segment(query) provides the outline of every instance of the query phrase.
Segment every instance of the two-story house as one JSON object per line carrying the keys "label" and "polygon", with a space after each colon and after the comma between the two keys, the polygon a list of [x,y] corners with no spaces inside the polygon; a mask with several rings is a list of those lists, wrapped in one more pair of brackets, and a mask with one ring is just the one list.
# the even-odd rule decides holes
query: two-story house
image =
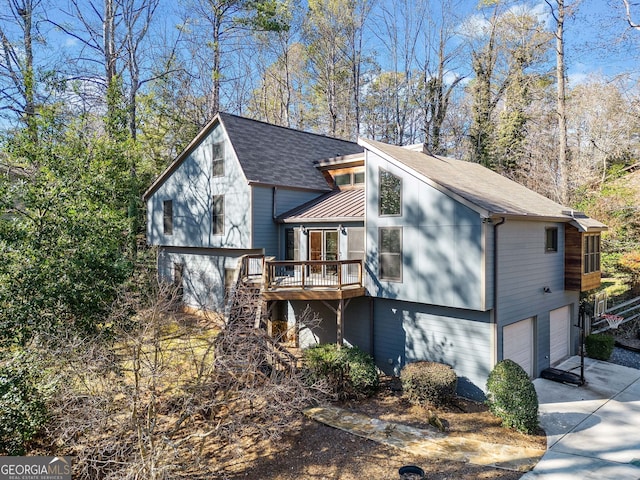
{"label": "two-story house", "polygon": [[518,362],[532,377],[577,351],[577,318],[580,291],[592,290],[600,284],[600,232],[607,227],[477,164],[425,154],[420,148],[398,147],[363,139],[357,144],[221,113],[208,125],[145,193],[148,212],[148,243],[159,246],[159,276],[182,285],[185,306],[222,311],[226,292],[234,281],[244,258],[244,272],[257,268],[270,318],[296,324],[309,306],[322,320],[302,329],[297,341],[303,347],[319,342],[347,342],[371,353],[382,371],[396,375],[407,362],[429,360],[451,364],[460,378],[459,392],[476,399],[482,396],[488,374],[497,361],[508,357]]}

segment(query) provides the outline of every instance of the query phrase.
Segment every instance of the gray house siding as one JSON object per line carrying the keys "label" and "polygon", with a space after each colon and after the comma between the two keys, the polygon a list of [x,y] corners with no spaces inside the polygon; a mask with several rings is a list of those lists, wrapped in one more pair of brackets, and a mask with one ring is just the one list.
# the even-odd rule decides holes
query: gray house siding
{"label": "gray house siding", "polygon": [[286,189],[282,187],[278,187],[276,190],[275,213],[276,216],[280,215],[308,202],[320,196],[323,192],[303,190]]}
{"label": "gray house siding", "polygon": [[[308,231],[315,230],[324,230],[331,231],[338,230],[338,260],[347,260],[349,252],[348,245],[350,229],[357,229],[363,227],[363,222],[346,222],[342,224],[328,223],[324,222],[322,223],[308,223],[304,225],[307,230],[307,234],[301,232],[298,238],[299,242],[298,244],[300,260],[309,260],[309,240]],[[293,229],[294,225],[293,225],[286,226]],[[298,224],[294,226],[298,229]],[[343,226],[342,230],[338,227]]]}
{"label": "gray house siding", "polygon": [[278,228],[273,219],[273,189],[268,187],[252,186],[252,206],[253,210],[252,217],[252,245],[257,248],[261,248],[267,256],[278,256]]}
{"label": "gray house siding", "polygon": [[[147,235],[149,244],[188,247],[219,248],[249,248],[250,223],[250,191],[231,146],[219,125],[207,136],[201,142],[147,200]],[[214,234],[212,228],[212,204],[214,195],[224,195],[224,234]],[[213,144],[224,141],[224,176],[213,176]],[[164,200],[173,200],[173,232],[170,236],[163,232],[163,204]]]}
{"label": "gray house siding", "polygon": [[484,248],[484,264],[483,268],[484,272],[484,279],[483,288],[485,293],[484,296],[484,306],[483,310],[493,309],[494,303],[494,270],[495,266],[494,262],[495,258],[494,253],[494,239],[495,229],[494,222],[485,222],[483,225],[484,234],[483,232]]}
{"label": "gray house siding", "polygon": [[353,298],[346,309],[344,326],[345,338],[346,342],[351,345],[356,345],[366,352],[373,355],[373,320],[371,316],[372,312],[372,301],[374,300],[369,297],[361,297],[357,298]]}
{"label": "gray house siding", "polygon": [[[571,306],[572,318],[571,325],[577,324],[579,292],[564,291],[564,224],[513,220],[508,219],[504,224],[498,227],[498,306],[497,310],[498,324],[498,358],[502,359],[503,327],[528,318],[534,318],[534,376],[538,376],[540,371],[549,366],[549,325],[550,311],[567,305]],[[545,252],[545,231],[547,227],[558,227],[558,252]],[[572,328],[571,337],[572,353],[575,352],[576,329]],[[549,292],[544,291],[547,286]]]}
{"label": "gray house siding", "polygon": [[494,327],[490,322],[490,312],[478,312],[469,310],[455,309],[376,298],[374,302],[374,354],[379,368],[387,374],[398,375],[405,364],[417,361],[434,361],[448,364],[453,367],[459,378],[459,393],[470,398],[481,398],[485,389],[486,378],[492,368]]}
{"label": "gray house siding", "polygon": [[245,251],[228,251],[220,250],[162,247],[159,252],[158,263],[159,277],[169,283],[174,282],[176,265],[182,265],[183,293],[183,301],[185,305],[197,309],[203,309],[215,311],[221,311],[224,305],[225,291],[225,269],[236,269],[241,255],[251,252]]}
{"label": "gray house siding", "polygon": [[[336,314],[322,301],[291,301],[289,305],[289,324],[296,318],[302,322],[299,339],[300,348],[304,348],[323,343],[335,343],[337,336]],[[372,354],[372,325],[370,319],[371,301],[369,297],[352,298],[345,311],[344,318],[344,335],[345,344],[359,347],[366,352]],[[308,323],[304,324],[302,314],[308,306],[318,322],[314,321],[313,317],[307,317]],[[337,301],[328,301],[334,309],[337,305]]]}
{"label": "gray house siding", "polygon": [[295,190],[286,189],[281,187],[276,188],[267,186],[253,185],[252,190],[252,244],[253,248],[264,249],[266,255],[282,259],[284,252],[284,237],[283,228],[274,221],[275,217],[315,198],[321,194],[317,191]]}
{"label": "gray house siding", "polygon": [[[371,152],[367,152],[366,247],[369,279],[368,288],[371,294],[375,296],[451,307],[484,310],[486,306],[484,290],[485,282],[485,229],[480,215],[468,207],[444,194],[426,183],[407,169],[402,169]],[[379,256],[378,247],[379,227],[396,227],[402,227],[402,245],[403,268],[401,281],[382,281],[378,275]],[[378,209],[378,180],[380,167],[402,179],[402,211],[400,216],[380,216]]]}

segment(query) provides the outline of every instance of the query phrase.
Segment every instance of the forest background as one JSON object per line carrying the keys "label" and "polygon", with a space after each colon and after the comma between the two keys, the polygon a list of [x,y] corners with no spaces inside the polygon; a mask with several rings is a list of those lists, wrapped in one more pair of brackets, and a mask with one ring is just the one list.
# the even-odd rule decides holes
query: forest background
{"label": "forest background", "polygon": [[[539,2],[436,0],[196,0],[2,0],[0,8],[0,336],[3,395],[33,414],[22,416],[0,407],[3,451],[21,453],[45,430],[63,444],[78,432],[62,434],[50,426],[52,417],[61,425],[61,406],[53,400],[61,381],[82,384],[77,376],[62,376],[71,363],[103,365],[134,329],[136,313],[152,304],[153,251],[146,248],[142,192],[218,111],[226,111],[288,127],[354,140],[360,136],[399,145],[422,143],[432,152],[483,164],[571,208],[581,210],[610,225],[602,246],[607,273],[624,273],[637,289],[640,267],[640,223],[639,218],[640,88],[637,64],[640,57],[640,7],[625,0],[543,1]],[[111,342],[97,362],[93,349]]]}

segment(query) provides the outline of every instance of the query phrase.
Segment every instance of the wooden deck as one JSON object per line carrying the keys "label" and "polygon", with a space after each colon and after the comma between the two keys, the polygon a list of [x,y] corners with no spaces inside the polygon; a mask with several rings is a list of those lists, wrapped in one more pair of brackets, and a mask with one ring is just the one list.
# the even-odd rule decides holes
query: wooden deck
{"label": "wooden deck", "polygon": [[328,300],[345,299],[362,296],[367,294],[363,285],[362,262],[358,260],[324,261],[278,261],[258,256],[248,256],[243,267],[243,275],[254,284],[260,285],[264,300]]}

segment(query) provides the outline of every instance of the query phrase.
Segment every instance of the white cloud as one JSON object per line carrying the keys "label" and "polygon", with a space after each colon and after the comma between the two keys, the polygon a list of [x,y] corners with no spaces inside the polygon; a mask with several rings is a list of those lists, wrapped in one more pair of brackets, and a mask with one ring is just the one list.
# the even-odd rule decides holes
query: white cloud
{"label": "white cloud", "polygon": [[552,28],[553,17],[549,6],[545,2],[541,2],[534,5],[521,4],[512,6],[509,10],[509,12],[519,15],[529,15],[537,19],[538,22],[542,24],[547,28]]}
{"label": "white cloud", "polygon": [[589,81],[593,80],[593,73],[576,72],[578,73],[571,73],[567,74],[567,80],[569,85],[572,86],[589,83]]}
{"label": "white cloud", "polygon": [[490,26],[489,22],[482,14],[474,14],[465,19],[460,25],[457,30],[461,35],[470,39],[479,39],[483,37],[488,33]]}
{"label": "white cloud", "polygon": [[76,38],[74,38],[67,36],[63,44],[64,49],[65,48],[75,48],[78,46],[79,42]]}
{"label": "white cloud", "polygon": [[[524,4],[514,5],[500,15],[502,16],[511,15],[515,15],[520,16],[529,15],[535,18],[540,23],[544,25],[547,29],[553,28],[553,18],[550,9],[546,3],[542,2],[534,5]],[[462,35],[470,39],[479,39],[487,35],[490,29],[490,21],[482,14],[478,13],[468,17],[462,22],[458,28],[458,32]]]}

